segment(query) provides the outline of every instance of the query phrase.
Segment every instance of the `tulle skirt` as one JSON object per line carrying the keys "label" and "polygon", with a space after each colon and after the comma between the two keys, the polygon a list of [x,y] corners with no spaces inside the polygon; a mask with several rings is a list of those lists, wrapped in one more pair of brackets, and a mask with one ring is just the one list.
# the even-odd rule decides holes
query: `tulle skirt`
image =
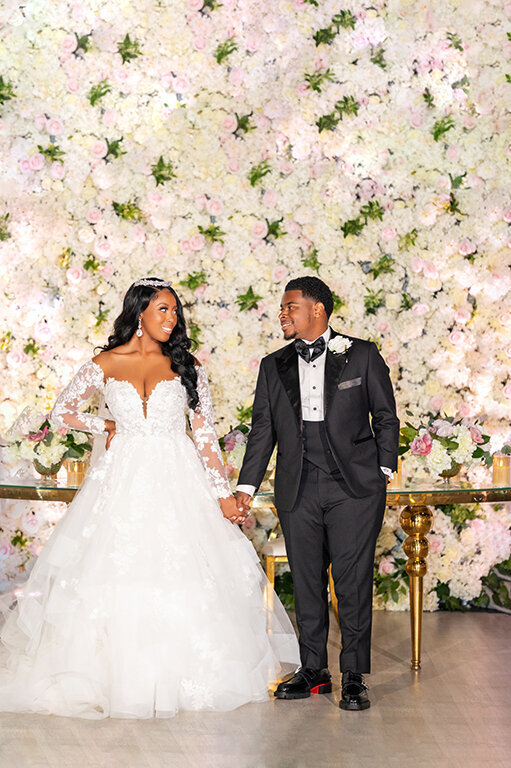
{"label": "tulle skirt", "polygon": [[253,547],[239,529],[223,518],[193,443],[185,434],[176,436],[117,434],[111,445],[92,470],[50,538],[17,599],[4,598],[5,623],[0,636],[0,710],[34,712],[88,718],[120,717],[141,718],[173,716],[179,709],[227,711],[251,701],[267,701],[269,685],[299,663],[298,644],[289,618],[265,577]]}

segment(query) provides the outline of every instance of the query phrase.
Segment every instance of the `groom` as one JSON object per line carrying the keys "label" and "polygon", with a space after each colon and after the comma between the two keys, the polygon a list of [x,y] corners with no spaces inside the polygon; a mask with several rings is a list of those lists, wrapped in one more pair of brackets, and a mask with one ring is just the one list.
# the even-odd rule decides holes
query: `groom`
{"label": "groom", "polygon": [[302,667],[292,677],[279,685],[274,695],[281,699],[297,699],[331,691],[331,678],[327,665],[328,610],[327,589],[330,562],[338,601],[342,640],[340,663],[342,675],[341,709],[362,710],[371,706],[363,674],[370,672],[373,570],[375,546],[385,511],[386,485],[397,465],[399,425],[389,370],[373,342],[340,335],[327,324],[333,309],[332,293],[326,284],[316,277],[302,277],[290,281],[285,288],[279,318],[285,339],[293,342],[262,359],[254,400],[252,426],[236,493],[238,506],[247,512],[251,497],[261,482],[274,447],[277,442],[277,462],[275,482],[275,503],[285,538],[287,554],[293,578]]}

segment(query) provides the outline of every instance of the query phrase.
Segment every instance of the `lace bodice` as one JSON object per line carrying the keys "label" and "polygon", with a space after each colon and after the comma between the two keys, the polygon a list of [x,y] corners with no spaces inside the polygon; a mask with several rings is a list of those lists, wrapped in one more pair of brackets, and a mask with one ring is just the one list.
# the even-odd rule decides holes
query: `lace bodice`
{"label": "lace bodice", "polygon": [[185,434],[187,409],[194,442],[199,453],[209,480],[218,498],[226,498],[231,494],[214,425],[214,415],[206,372],[202,366],[197,367],[199,404],[196,410],[188,409],[186,391],[179,377],[169,380],[161,380],[153,389],[146,402],[146,416],[144,412],[143,402],[134,385],[127,381],[109,377],[105,380],[102,368],[91,360],[83,365],[70,383],[58,397],[50,416],[50,421],[58,426],[98,434],[105,432],[105,420],[94,414],[84,413],[80,410],[97,390],[101,392],[116,423],[116,435],[130,433],[173,436]]}

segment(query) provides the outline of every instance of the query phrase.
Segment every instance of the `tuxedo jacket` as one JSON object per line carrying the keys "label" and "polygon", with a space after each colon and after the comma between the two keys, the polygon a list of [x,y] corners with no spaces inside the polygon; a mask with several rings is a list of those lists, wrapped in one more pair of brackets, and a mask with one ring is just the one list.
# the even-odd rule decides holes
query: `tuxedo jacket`
{"label": "tuxedo jacket", "polygon": [[[363,497],[379,492],[385,479],[380,466],[395,470],[397,466],[399,427],[393,390],[388,368],[374,343],[345,335],[353,343],[345,353],[337,354],[327,348],[325,366],[324,399],[324,415],[328,446],[350,492],[355,497]],[[304,448],[298,362],[296,347],[292,343],[262,359],[258,377],[253,408],[252,426],[238,483],[259,487],[276,443],[277,457],[275,480],[275,503],[278,510],[292,510],[296,500],[302,471]],[[331,328],[331,340],[339,334]]]}

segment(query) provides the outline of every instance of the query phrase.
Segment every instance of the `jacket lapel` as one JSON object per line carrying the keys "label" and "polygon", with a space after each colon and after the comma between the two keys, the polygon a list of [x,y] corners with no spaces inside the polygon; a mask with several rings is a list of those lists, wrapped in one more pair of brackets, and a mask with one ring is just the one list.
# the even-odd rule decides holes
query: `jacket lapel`
{"label": "jacket lapel", "polygon": [[[325,418],[329,407],[337,390],[338,385],[347,365],[349,352],[341,354],[335,354],[327,348],[326,356],[325,369],[324,398],[324,404]],[[331,328],[331,340],[339,334]]]}
{"label": "jacket lapel", "polygon": [[302,416],[299,379],[298,360],[298,355],[294,347],[294,343],[284,349],[282,356],[276,358],[276,362],[278,373],[290,401],[299,423],[302,424]]}

